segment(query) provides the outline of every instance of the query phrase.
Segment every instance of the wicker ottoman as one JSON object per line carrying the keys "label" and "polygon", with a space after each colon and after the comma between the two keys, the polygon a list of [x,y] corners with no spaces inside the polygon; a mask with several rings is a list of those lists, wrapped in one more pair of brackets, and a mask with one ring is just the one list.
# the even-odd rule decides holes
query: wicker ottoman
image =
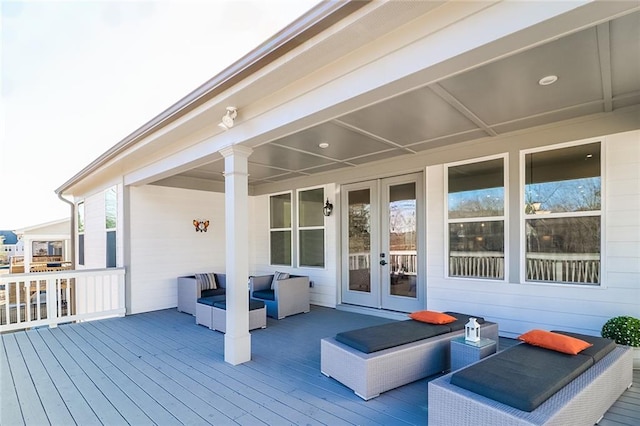
{"label": "wicker ottoman", "polygon": [[198,325],[203,325],[213,330],[213,307],[214,303],[226,300],[225,299],[225,295],[219,296],[213,296],[201,298],[197,299],[197,302],[195,307],[196,323]]}
{"label": "wicker ottoman", "polygon": [[[264,303],[265,302],[253,299],[249,299],[249,330],[252,330],[262,328],[266,328],[266,308]],[[218,301],[213,304],[212,313],[212,324],[211,328],[218,331],[226,332],[226,301]]]}

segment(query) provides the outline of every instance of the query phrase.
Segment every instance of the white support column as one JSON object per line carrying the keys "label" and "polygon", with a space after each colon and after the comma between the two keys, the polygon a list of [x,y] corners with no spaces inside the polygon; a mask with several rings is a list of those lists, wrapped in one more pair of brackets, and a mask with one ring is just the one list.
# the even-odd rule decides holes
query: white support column
{"label": "white support column", "polygon": [[232,146],[219,151],[225,158],[225,218],[226,278],[226,330],[224,344],[224,360],[233,365],[237,365],[249,361],[251,357],[251,337],[249,331],[248,276],[249,272],[248,265],[249,242],[248,227],[248,158],[252,154],[252,149],[241,146]]}

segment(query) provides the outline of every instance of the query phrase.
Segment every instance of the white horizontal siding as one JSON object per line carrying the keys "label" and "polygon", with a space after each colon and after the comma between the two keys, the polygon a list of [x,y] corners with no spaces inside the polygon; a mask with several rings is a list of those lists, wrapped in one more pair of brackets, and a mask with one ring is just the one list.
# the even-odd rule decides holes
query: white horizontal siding
{"label": "white horizontal siding", "polygon": [[106,265],[106,240],[105,217],[105,202],[104,193],[101,191],[84,199],[85,222],[84,243],[84,266],[79,266],[78,269],[85,269],[104,268]]}
{"label": "white horizontal siding", "polygon": [[[130,199],[131,233],[130,243],[131,261],[129,268],[130,297],[128,313],[137,313],[173,307],[177,306],[177,277],[200,272],[225,272],[224,217],[224,194],[171,188],[156,186],[131,187]],[[196,232],[192,221],[196,219],[209,220],[208,232]]]}

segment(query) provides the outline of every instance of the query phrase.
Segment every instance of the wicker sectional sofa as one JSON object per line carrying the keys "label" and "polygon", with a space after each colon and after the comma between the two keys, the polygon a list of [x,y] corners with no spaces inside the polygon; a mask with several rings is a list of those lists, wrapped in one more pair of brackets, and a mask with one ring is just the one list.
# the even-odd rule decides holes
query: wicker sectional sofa
{"label": "wicker sectional sofa", "polygon": [[[365,400],[371,399],[386,391],[447,370],[450,366],[450,339],[464,334],[464,325],[470,316],[462,314],[448,313],[459,318],[462,328],[427,338],[367,353],[339,341],[334,337],[321,339],[321,372],[326,376],[333,378],[351,389],[360,397]],[[484,322],[481,327],[482,337],[498,340],[498,325],[490,322]],[[387,324],[362,329],[364,333],[379,330],[384,334],[384,328]],[[398,321],[398,326],[411,325],[413,320]]]}
{"label": "wicker sectional sofa", "polygon": [[226,294],[226,274],[216,273],[208,273],[205,275],[215,276],[216,289],[202,288],[202,284],[198,282],[196,275],[178,277],[177,282],[177,310],[195,316],[196,312],[197,300],[204,297],[223,296]]}
{"label": "wicker sectional sofa", "polygon": [[[428,425],[540,425],[577,426],[597,423],[609,408],[632,383],[632,351],[630,347],[614,346],[587,366],[580,366],[579,373],[571,374],[574,379],[570,380],[557,376],[557,383],[550,383],[552,390],[545,393],[544,387],[536,389],[536,394],[525,400],[517,401],[522,392],[535,388],[537,375],[554,375],[554,371],[562,371],[561,366],[557,365],[566,362],[580,364],[579,360],[569,358],[573,355],[560,354],[556,359],[548,353],[536,361],[537,352],[549,350],[521,343],[500,353],[493,355],[466,368],[448,374],[430,382],[428,392],[429,398]],[[472,391],[474,378],[479,393]],[[454,382],[468,387],[457,386]]]}

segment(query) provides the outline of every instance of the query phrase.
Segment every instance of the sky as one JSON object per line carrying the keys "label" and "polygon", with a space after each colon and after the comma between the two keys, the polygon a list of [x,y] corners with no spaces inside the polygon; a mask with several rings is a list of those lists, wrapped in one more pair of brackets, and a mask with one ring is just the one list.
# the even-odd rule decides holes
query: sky
{"label": "sky", "polygon": [[0,1],[1,26],[0,63],[0,230],[15,230],[70,217],[70,206],[57,198],[55,190],[118,142],[256,47],[317,4],[319,0],[239,0],[43,1]]}

